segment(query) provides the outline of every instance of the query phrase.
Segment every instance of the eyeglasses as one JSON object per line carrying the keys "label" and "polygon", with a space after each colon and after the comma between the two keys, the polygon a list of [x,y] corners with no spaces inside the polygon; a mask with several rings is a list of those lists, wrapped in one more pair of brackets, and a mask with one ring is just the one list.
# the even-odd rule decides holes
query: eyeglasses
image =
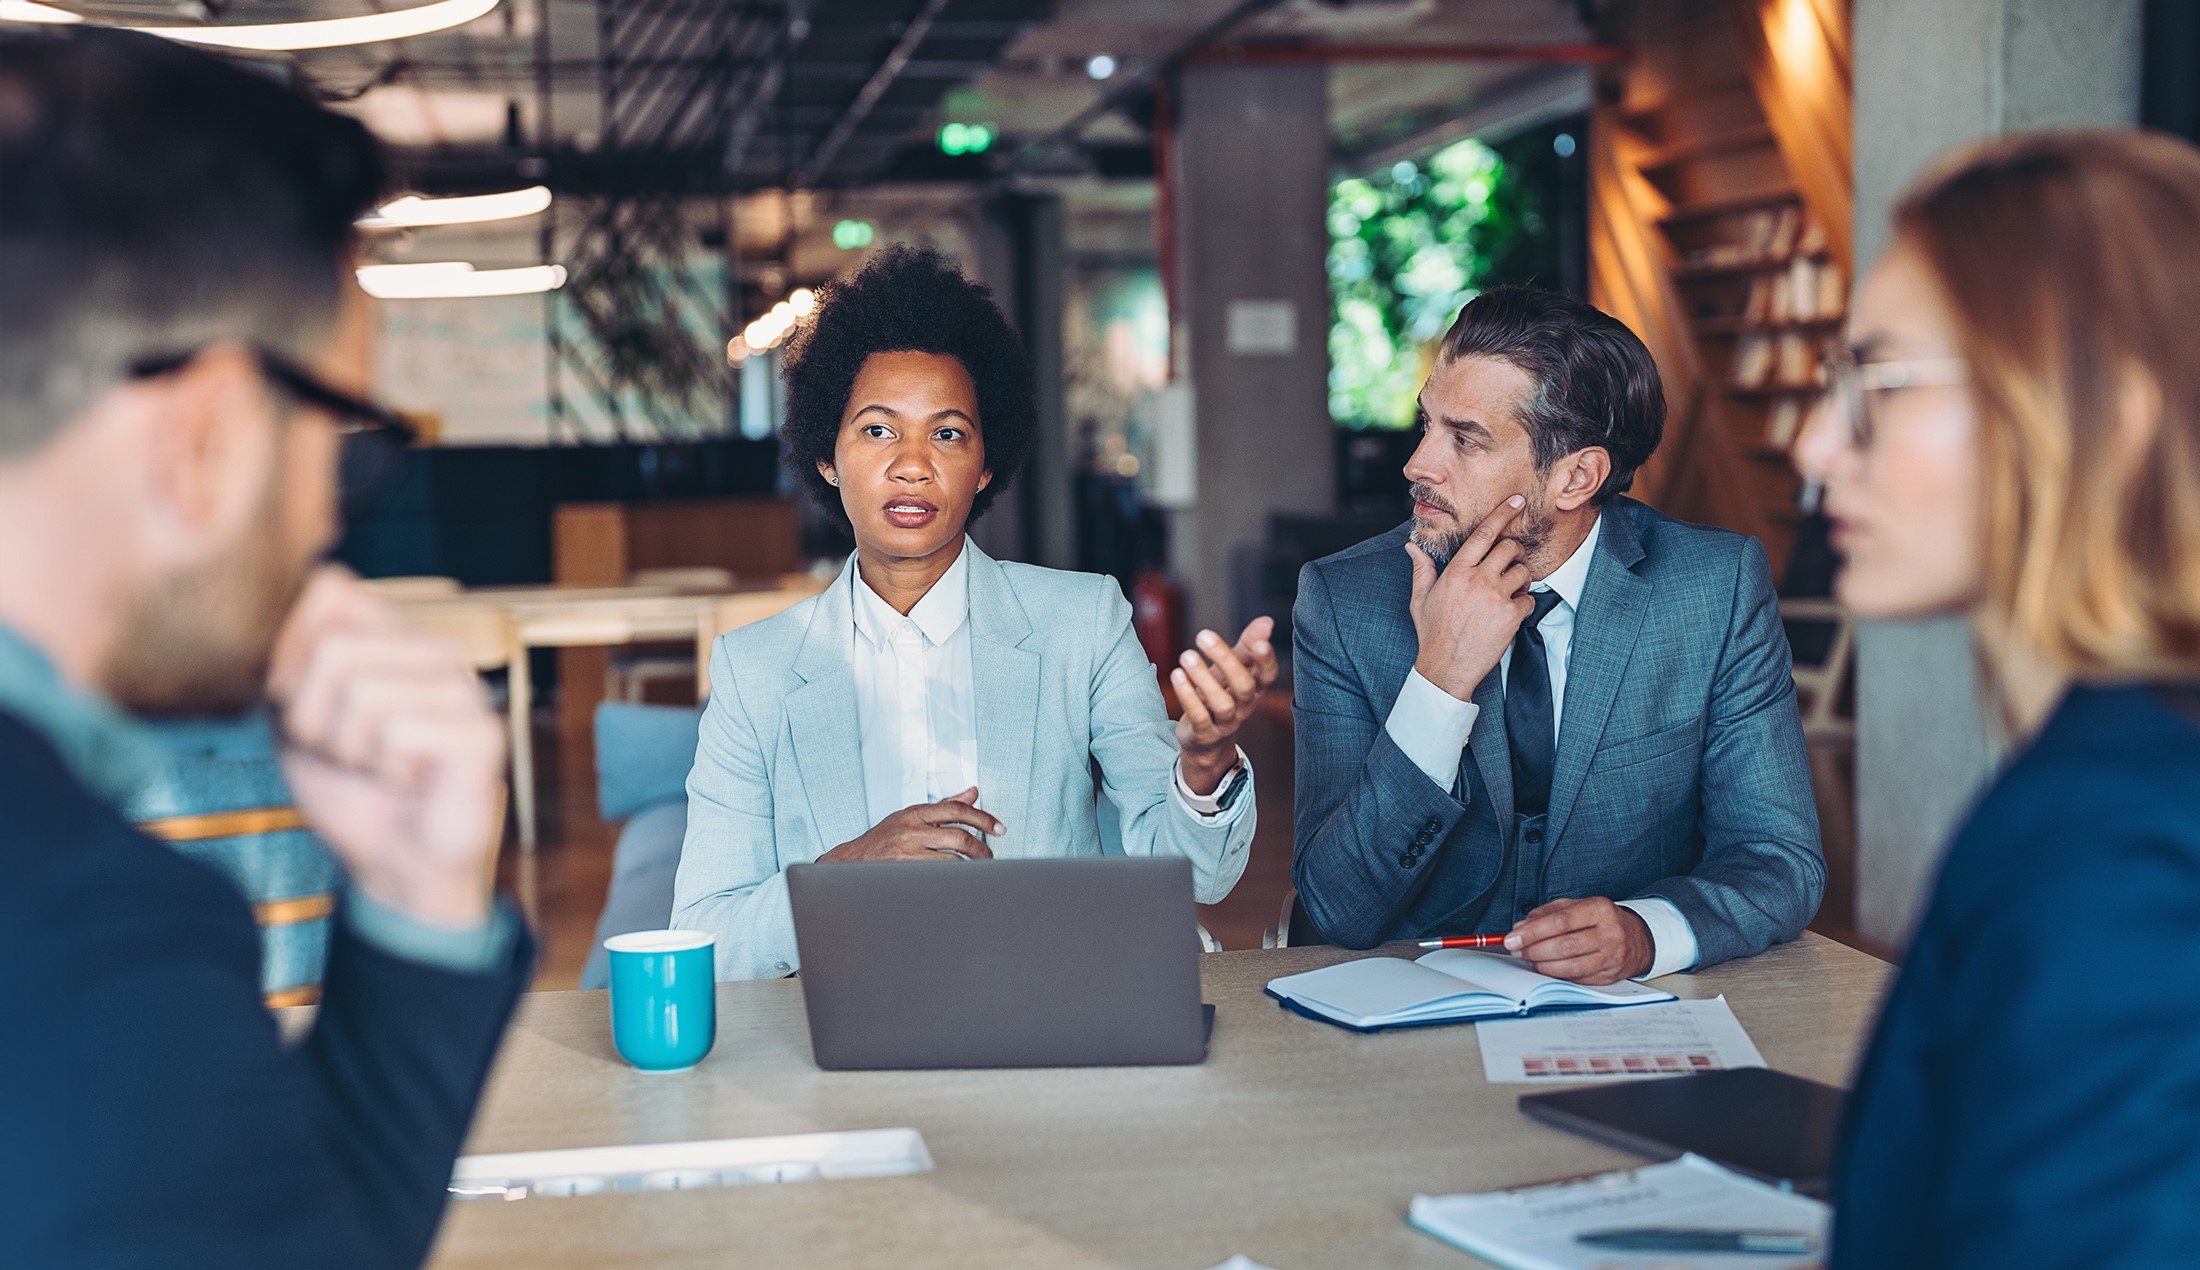
{"label": "eyeglasses", "polygon": [[[342,512],[347,522],[374,507],[402,466],[404,453],[418,441],[415,428],[391,408],[333,386],[279,354],[256,348],[252,353],[265,379],[293,402],[322,412],[334,420],[340,437],[339,487]],[[130,364],[127,373],[131,379],[155,379],[180,371],[200,354],[195,351],[140,359]]]}
{"label": "eyeglasses", "polygon": [[1829,351],[1824,360],[1827,382],[1824,406],[1840,411],[1848,426],[1852,445],[1861,450],[1869,447],[1876,433],[1869,406],[1870,394],[1919,387],[1946,386],[1967,383],[1969,367],[1966,359],[1951,357],[1908,360],[1862,361],[1854,348],[1842,347]]}

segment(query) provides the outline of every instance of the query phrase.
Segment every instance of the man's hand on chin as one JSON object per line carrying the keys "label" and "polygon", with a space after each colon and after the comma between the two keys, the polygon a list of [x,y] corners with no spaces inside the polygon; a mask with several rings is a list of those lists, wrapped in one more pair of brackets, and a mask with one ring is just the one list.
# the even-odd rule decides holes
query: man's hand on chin
{"label": "man's hand on chin", "polygon": [[1506,937],[1505,947],[1541,974],[1591,985],[1604,985],[1646,974],[1654,963],[1654,944],[1648,927],[1640,916],[1606,898],[1558,899],[1530,911]]}

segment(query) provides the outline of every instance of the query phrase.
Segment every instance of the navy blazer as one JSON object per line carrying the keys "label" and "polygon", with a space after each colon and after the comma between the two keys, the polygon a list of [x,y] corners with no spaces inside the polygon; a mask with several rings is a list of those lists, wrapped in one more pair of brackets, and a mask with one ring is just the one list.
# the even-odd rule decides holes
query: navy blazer
{"label": "navy blazer", "polygon": [[1622,497],[1607,505],[1576,619],[1547,816],[1522,822],[1515,817],[1500,672],[1493,668],[1472,698],[1482,707],[1453,788],[1438,787],[1391,739],[1384,724],[1419,652],[1408,606],[1412,576],[1405,527],[1304,567],[1293,615],[1296,808],[1294,879],[1307,914],[1329,940],[1352,947],[1432,934],[1502,933],[1535,906],[1558,897],[1665,898],[1690,922],[1705,967],[1797,936],[1818,908],[1826,876],[1786,642],[1763,548],[1754,538],[1677,521]]}
{"label": "navy blazer", "polygon": [[531,950],[518,939],[509,964],[488,975],[450,974],[383,954],[339,925],[332,939],[318,1020],[300,1044],[286,1045],[261,1000],[258,936],[246,902],[225,878],[139,833],[75,780],[43,738],[10,714],[0,713],[0,1148],[0,1263],[13,1267],[377,1268],[415,1267],[424,1260],[444,1205],[449,1175],[508,1014],[525,981]]}
{"label": "navy blazer", "polygon": [[2192,997],[2200,978],[2200,695],[2129,686],[2074,688],[2032,743],[1993,784],[1956,837],[1860,1073],[1836,1166],[1833,1265],[1857,1270],[2159,1267],[2200,1265],[2200,1011]]}

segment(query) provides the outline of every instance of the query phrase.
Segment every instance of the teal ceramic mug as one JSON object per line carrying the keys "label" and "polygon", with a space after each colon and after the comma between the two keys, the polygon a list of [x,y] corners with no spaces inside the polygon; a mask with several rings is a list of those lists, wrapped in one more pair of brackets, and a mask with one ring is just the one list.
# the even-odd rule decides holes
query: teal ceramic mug
{"label": "teal ceramic mug", "polygon": [[714,935],[682,929],[625,933],[603,941],[609,960],[612,1031],[616,1051],[635,1068],[647,1072],[677,1072],[693,1067],[711,1050],[715,1039]]}

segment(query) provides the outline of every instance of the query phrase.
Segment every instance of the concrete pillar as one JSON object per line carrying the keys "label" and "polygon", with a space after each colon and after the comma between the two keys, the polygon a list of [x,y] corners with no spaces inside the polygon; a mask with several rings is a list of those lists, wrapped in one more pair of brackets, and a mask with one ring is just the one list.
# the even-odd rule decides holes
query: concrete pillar
{"label": "concrete pillar", "polygon": [[1022,558],[1053,568],[1075,568],[1073,454],[1065,408],[1064,340],[1066,269],[1063,211],[1059,197],[1024,196],[1017,198],[1017,318],[1030,352],[1038,403],[1036,438],[1026,464],[1020,500],[1022,538],[1029,554]]}
{"label": "concrete pillar", "polygon": [[[1029,286],[1026,245],[1028,210],[1025,200],[1011,198],[983,203],[964,223],[970,251],[961,263],[967,275],[989,287],[995,301],[1016,328],[1035,364],[1046,356],[1041,344],[1048,332],[1035,330],[1025,301]],[[1009,493],[995,501],[987,516],[970,531],[975,542],[996,559],[1047,563],[1035,551],[1027,513],[1031,485],[1047,477],[1041,459],[1043,440],[1028,458]],[[1039,386],[1040,430],[1046,429],[1048,394],[1043,382]],[[1052,347],[1058,361],[1059,338]]]}
{"label": "concrete pillar", "polygon": [[1193,500],[1171,519],[1173,568],[1188,588],[1190,622],[1222,631],[1232,623],[1231,558],[1234,550],[1261,544],[1270,512],[1326,513],[1335,507],[1334,430],[1327,408],[1326,200],[1330,173],[1325,69],[1316,64],[1196,67],[1183,73],[1176,101],[1175,148],[1170,160],[1178,251],[1177,337],[1188,337],[1188,364],[1179,349],[1179,370],[1188,370],[1193,402]]}
{"label": "concrete pillar", "polygon": [[[2138,115],[2142,0],[1933,0],[1855,0],[1856,258],[1866,266],[1885,248],[1892,205],[1927,161],[1953,145],[1999,133],[2050,126],[2130,124]],[[1968,631],[1957,621],[1865,625],[1860,634],[1857,685],[1858,747],[1859,921],[1865,935],[1892,945],[1906,943],[1920,915],[1947,836],[1990,770],[1999,749],[1979,698]]]}

